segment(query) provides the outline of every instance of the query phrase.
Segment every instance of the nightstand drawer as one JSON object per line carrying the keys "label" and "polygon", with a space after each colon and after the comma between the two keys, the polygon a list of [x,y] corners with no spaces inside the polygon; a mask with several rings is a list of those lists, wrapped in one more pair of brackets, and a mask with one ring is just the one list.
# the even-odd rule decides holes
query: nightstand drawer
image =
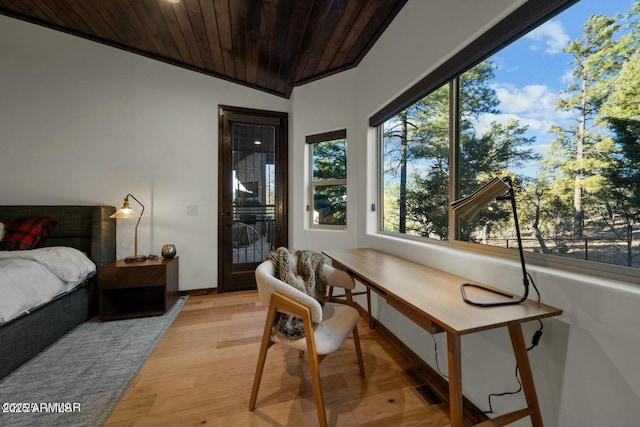
{"label": "nightstand drawer", "polygon": [[99,285],[101,289],[112,289],[136,287],[157,286],[166,285],[166,271],[164,265],[153,265],[151,266],[138,266],[116,267],[109,268],[109,265],[101,271],[99,277]]}

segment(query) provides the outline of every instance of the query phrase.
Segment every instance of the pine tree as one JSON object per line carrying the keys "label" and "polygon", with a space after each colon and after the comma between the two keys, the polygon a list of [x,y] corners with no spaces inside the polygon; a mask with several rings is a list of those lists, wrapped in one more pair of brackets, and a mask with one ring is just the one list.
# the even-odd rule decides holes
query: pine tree
{"label": "pine tree", "polygon": [[563,179],[573,180],[573,233],[575,238],[582,238],[585,224],[585,213],[584,198],[588,192],[596,193],[602,185],[600,173],[607,165],[611,143],[603,136],[602,121],[599,112],[611,89],[611,77],[617,73],[623,62],[626,51],[612,38],[619,27],[616,17],[611,18],[600,15],[593,15],[584,23],[582,37],[571,42],[563,51],[571,55],[574,67],[572,71],[572,80],[564,91],[562,98],[557,101],[556,108],[561,111],[569,111],[574,113],[574,123],[569,129],[554,125],[551,130],[556,136],[552,149],[559,153],[559,163],[547,162],[551,167],[560,169],[564,175]]}

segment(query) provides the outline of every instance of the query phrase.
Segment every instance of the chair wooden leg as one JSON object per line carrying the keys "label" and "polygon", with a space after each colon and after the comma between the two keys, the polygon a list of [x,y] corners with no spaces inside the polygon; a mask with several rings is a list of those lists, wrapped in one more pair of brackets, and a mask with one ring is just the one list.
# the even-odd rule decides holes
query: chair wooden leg
{"label": "chair wooden leg", "polygon": [[374,321],[372,314],[371,303],[371,294],[370,289],[368,286],[366,289],[367,305],[368,318],[369,324],[369,328],[374,330],[375,326]]}
{"label": "chair wooden leg", "polygon": [[[353,330],[354,343],[355,345],[357,356],[359,367],[361,377],[365,377],[364,367],[361,350],[358,330],[356,325]],[[351,290],[347,289],[346,292],[346,296],[348,304],[354,307],[353,297]]]}
{"label": "chair wooden leg", "polygon": [[275,319],[276,311],[276,307],[271,307],[268,312],[265,324],[262,341],[253,384],[249,405],[249,411],[255,409],[257,397],[266,358],[267,351],[273,343],[270,339],[271,335],[271,330]]}
{"label": "chair wooden leg", "polygon": [[[348,298],[347,294],[350,293],[354,295],[366,294],[367,306],[367,317],[370,329],[375,329],[374,319],[372,315],[371,302],[371,291],[369,287],[366,287],[366,291],[363,292],[353,293],[349,290],[343,295],[338,295],[334,297],[333,292],[334,288],[331,286],[329,286],[328,291],[328,296],[326,297],[326,301],[331,302],[341,302],[336,298],[347,296],[347,300]],[[352,300],[351,305],[355,307]]]}
{"label": "chair wooden leg", "polygon": [[306,334],[307,348],[309,361],[309,365],[311,370],[312,380],[315,399],[319,422],[320,427],[327,427],[327,420],[323,397],[320,381],[319,362],[314,340],[313,329],[310,317],[304,319],[304,323]]}
{"label": "chair wooden leg", "polygon": [[362,354],[357,326],[355,326],[353,330],[353,334],[355,347],[359,366],[360,376],[364,378],[365,374]]}

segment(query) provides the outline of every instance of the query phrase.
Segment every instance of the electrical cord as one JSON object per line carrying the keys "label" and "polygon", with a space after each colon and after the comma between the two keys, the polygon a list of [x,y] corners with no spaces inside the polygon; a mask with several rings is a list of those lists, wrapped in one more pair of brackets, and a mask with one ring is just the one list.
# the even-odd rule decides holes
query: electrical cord
{"label": "electrical cord", "polygon": [[[513,391],[498,393],[493,393],[488,395],[488,399],[489,411],[482,411],[483,414],[488,414],[493,413],[492,402],[492,397],[498,397],[517,394],[522,390],[522,384],[520,380],[519,375],[518,365],[516,362],[515,371],[515,377],[519,385],[517,390]],[[538,345],[542,335],[544,326],[543,322],[538,318],[539,327],[534,334],[532,338],[532,344],[525,350],[528,352]],[[537,302],[540,302],[541,298],[540,293],[531,275],[527,272],[527,276],[537,295]]]}
{"label": "electrical cord", "polygon": [[532,276],[527,271],[527,276],[531,284],[536,292],[537,296],[537,302],[540,303],[541,301],[541,296],[539,291]]}
{"label": "electrical cord", "polygon": [[445,374],[441,371],[438,360],[438,350],[437,343],[435,339],[435,335],[433,334],[431,335],[434,345],[434,349],[436,366],[438,373],[444,377],[444,378],[448,379],[448,375]]}

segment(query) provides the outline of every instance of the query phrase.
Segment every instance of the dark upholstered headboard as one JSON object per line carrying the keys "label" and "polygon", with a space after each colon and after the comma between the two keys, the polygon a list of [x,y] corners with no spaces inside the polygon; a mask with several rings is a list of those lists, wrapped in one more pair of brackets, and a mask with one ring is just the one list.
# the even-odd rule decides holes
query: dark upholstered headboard
{"label": "dark upholstered headboard", "polygon": [[82,251],[88,255],[98,267],[115,261],[116,243],[115,220],[108,217],[115,212],[115,207],[109,206],[85,206],[63,205],[54,206],[42,205],[16,205],[14,206],[0,206],[0,221],[7,218],[23,218],[33,216],[45,216],[51,218],[56,224],[51,235],[45,240],[42,246],[70,246]]}

